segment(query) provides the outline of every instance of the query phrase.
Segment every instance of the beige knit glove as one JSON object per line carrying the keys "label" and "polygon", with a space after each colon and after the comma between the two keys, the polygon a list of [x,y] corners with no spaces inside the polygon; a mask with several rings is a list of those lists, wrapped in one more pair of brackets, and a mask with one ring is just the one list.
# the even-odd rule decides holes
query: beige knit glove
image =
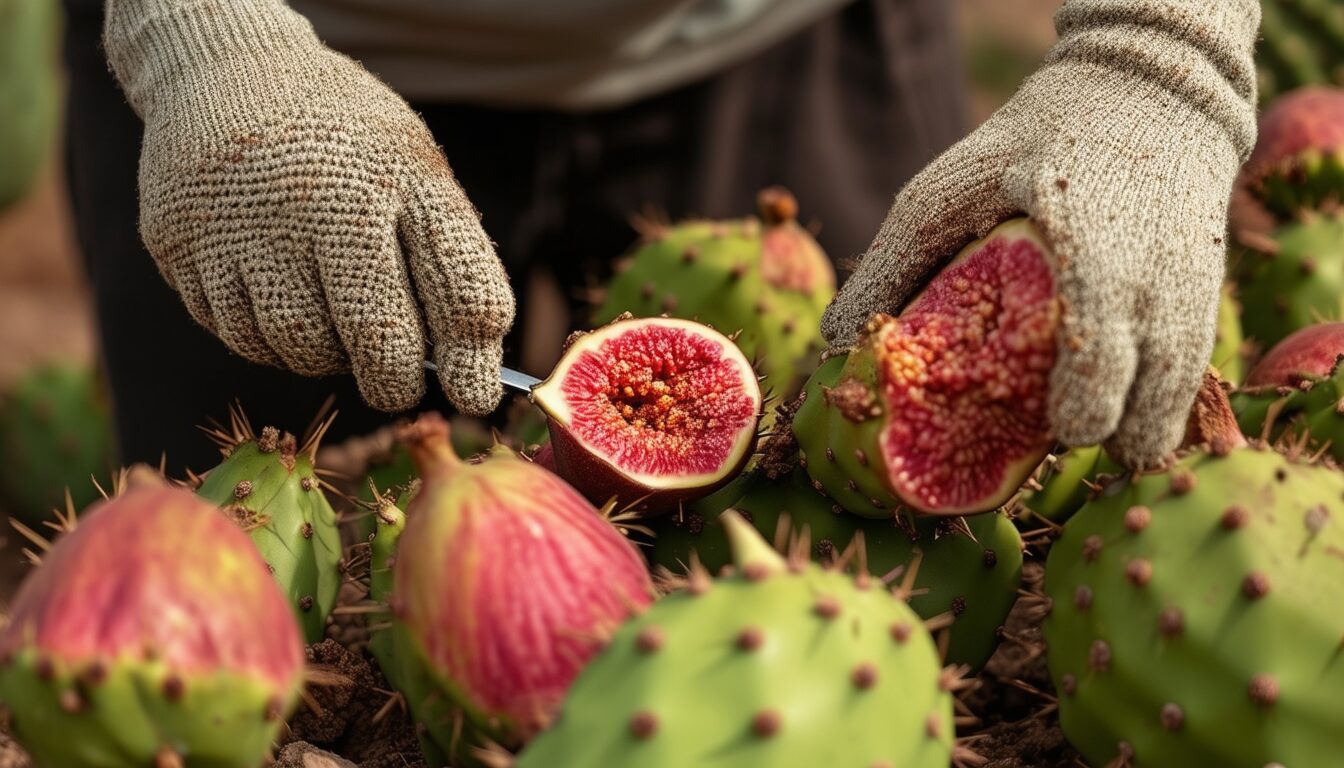
{"label": "beige knit glove", "polygon": [[355,62],[321,45],[308,22],[279,0],[108,0],[105,44],[112,67],[146,128],[140,164],[140,230],[146,246],[193,316],[238,355],[312,376],[353,370],[363,396],[373,406],[394,412],[415,406],[425,392],[426,328],[445,394],[463,412],[488,413],[500,399],[501,340],[513,321],[514,303],[507,277],[474,211],[425,125],[405,102]]}
{"label": "beige knit glove", "polygon": [[1064,308],[1058,361],[1051,378],[1050,415],[1058,439],[1071,446],[1107,441],[1112,454],[1132,468],[1156,465],[1177,445],[1213,344],[1225,249],[1226,212],[1234,177],[1255,143],[1255,81],[1252,52],[1259,20],[1257,0],[1067,0],[1054,19],[1060,38],[1041,68],[999,112],[915,177],[901,192],[868,253],[823,318],[823,332],[833,344],[847,344],[872,311],[896,312],[951,254],[1004,219],[1023,211],[1033,217],[1054,251],[1056,286]]}

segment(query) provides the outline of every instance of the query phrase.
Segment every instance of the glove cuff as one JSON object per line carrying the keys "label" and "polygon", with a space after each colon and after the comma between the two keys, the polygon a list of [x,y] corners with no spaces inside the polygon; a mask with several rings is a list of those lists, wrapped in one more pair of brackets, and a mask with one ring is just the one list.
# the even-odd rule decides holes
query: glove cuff
{"label": "glove cuff", "polygon": [[1054,19],[1060,39],[1045,59],[1045,66],[1063,62],[1088,63],[1127,72],[1176,94],[1221,128],[1244,161],[1256,142],[1256,74],[1253,57],[1261,10],[1257,0],[1066,0]]}
{"label": "glove cuff", "polygon": [[319,43],[310,23],[281,0],[108,0],[103,40],[110,65],[137,114],[143,116],[158,92],[199,68],[233,58],[315,46]]}

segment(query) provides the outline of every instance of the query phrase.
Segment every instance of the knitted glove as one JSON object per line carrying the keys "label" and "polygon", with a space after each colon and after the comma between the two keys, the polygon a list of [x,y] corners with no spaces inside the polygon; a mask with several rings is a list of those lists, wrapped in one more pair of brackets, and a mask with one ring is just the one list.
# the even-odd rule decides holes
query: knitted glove
{"label": "knitted glove", "polygon": [[1177,444],[1213,345],[1220,283],[1224,274],[1226,213],[1234,176],[1255,142],[1255,78],[1252,53],[1260,12],[1255,0],[1066,0],[1054,19],[1060,38],[1039,69],[995,116],[917,175],[899,194],[873,245],[822,320],[823,333],[832,344],[847,344],[872,311],[895,312],[959,246],[984,234],[1003,219],[1024,211],[1032,217],[1053,250],[1055,282],[1062,309],[1059,356],[1050,381],[1049,413],[1057,438],[1069,446],[1106,442],[1114,457],[1132,467],[1157,466]]}
{"label": "knitted glove", "polygon": [[105,44],[113,70],[146,127],[140,163],[140,228],[145,245],[194,318],[244,358],[314,376],[354,370],[363,397],[373,406],[394,412],[415,406],[425,392],[426,328],[444,392],[465,413],[488,413],[500,400],[501,339],[513,321],[514,299],[492,244],[426,126],[407,104],[357,63],[322,46],[308,22],[279,0],[108,0]]}

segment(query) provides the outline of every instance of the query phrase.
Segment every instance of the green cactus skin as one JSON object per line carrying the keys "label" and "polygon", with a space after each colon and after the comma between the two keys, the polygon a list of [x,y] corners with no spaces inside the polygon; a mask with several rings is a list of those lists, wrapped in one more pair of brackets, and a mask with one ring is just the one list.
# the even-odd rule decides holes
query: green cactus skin
{"label": "green cactus skin", "polygon": [[946,768],[953,754],[952,705],[934,643],[914,612],[874,580],[861,584],[847,574],[796,561],[788,567],[740,517],[726,516],[736,555],[737,573],[711,581],[703,572],[693,573],[688,586],[660,600],[640,616],[627,621],[572,685],[555,726],[541,733],[520,755],[516,768],[639,766],[643,768],[734,768],[738,766],[876,766]]}
{"label": "green cactus skin", "polygon": [[[832,266],[806,232],[789,217],[773,226],[752,218],[738,221],[689,221],[661,230],[634,250],[624,271],[615,277],[593,318],[594,326],[606,324],[627,311],[640,318],[662,315],[698,320],[728,335],[740,332],[735,341],[763,375],[762,390],[777,396],[791,396],[825,344],[820,334],[820,318],[835,292],[835,278]],[[766,242],[773,228],[792,228],[799,239],[806,238],[792,254],[809,277],[805,286],[775,279],[765,270]]]}
{"label": "green cactus skin", "polygon": [[1211,355],[1210,362],[1219,372],[1224,381],[1234,384],[1240,384],[1245,374],[1245,362],[1243,352],[1244,338],[1240,316],[1240,307],[1233,295],[1231,285],[1224,286],[1220,302],[1214,350]]}
{"label": "green cactus skin", "polygon": [[[1301,387],[1270,387],[1250,388],[1231,394],[1232,405],[1243,433],[1252,438],[1262,437],[1275,442],[1289,434],[1295,442],[1306,436],[1311,447],[1328,446],[1327,450],[1337,461],[1344,462],[1344,416],[1339,403],[1344,402],[1344,369],[1337,365],[1329,376],[1304,382]],[[1266,430],[1266,421],[1271,422]]]}
{"label": "green cactus skin", "polygon": [[[803,404],[796,412],[792,426],[806,470],[815,489],[826,494],[847,511],[866,518],[887,519],[894,517],[902,505],[887,489],[879,473],[886,471],[879,462],[882,455],[878,441],[882,425],[880,397],[873,400],[874,416],[855,423],[831,405],[825,393],[842,381],[853,380],[873,391],[876,377],[870,355],[833,356],[816,370],[805,387]],[[831,446],[848,446],[849,450],[836,450]]]}
{"label": "green cactus skin", "polygon": [[296,449],[294,437],[267,426],[257,439],[244,439],[229,448],[226,460],[208,472],[198,490],[198,495],[224,509],[247,531],[293,606],[308,643],[323,639],[327,619],[334,607],[342,578],[341,569],[342,550],[337,517],[325,496],[311,460],[316,446]]}
{"label": "green cactus skin", "polygon": [[1018,516],[1019,523],[1031,528],[1051,524],[1063,524],[1079,510],[1089,499],[1091,491],[1087,483],[1101,476],[1121,474],[1126,470],[1109,457],[1100,446],[1084,446],[1067,450],[1044,464],[1038,478],[1042,488],[1025,496],[1023,502],[1024,508]]}
{"label": "green cactus skin", "polygon": [[1267,349],[1295,331],[1324,320],[1344,320],[1344,245],[1344,213],[1306,214],[1298,221],[1281,226],[1270,236],[1275,248],[1251,249],[1242,254],[1237,269],[1238,294],[1243,308],[1242,323],[1246,335]]}
{"label": "green cactus skin", "polygon": [[50,365],[36,370],[20,379],[0,402],[0,491],[7,511],[32,526],[38,526],[54,508],[63,508],[67,489],[76,511],[99,498],[95,477],[105,488],[114,462],[111,423],[106,403],[93,370],[65,365]]}
{"label": "green cactus skin", "polygon": [[61,95],[59,57],[60,35],[59,4],[51,0],[0,0],[0,117],[0,193],[0,211],[25,195],[49,157],[52,139],[58,135],[58,120]]}
{"label": "green cactus skin", "polygon": [[454,706],[433,687],[431,674],[419,660],[403,627],[393,622],[389,604],[393,591],[393,566],[397,542],[405,526],[405,510],[412,493],[400,492],[394,501],[384,496],[374,501],[379,507],[370,517],[376,530],[369,540],[371,553],[369,597],[375,604],[388,607],[388,611],[371,615],[370,624],[375,627],[370,636],[369,649],[390,685],[404,697],[413,719],[424,727],[419,732],[420,747],[427,763],[432,766],[456,765],[477,765],[472,760],[472,747],[483,743],[470,724]]}
{"label": "green cactus skin", "polygon": [[1344,7],[1335,0],[1262,0],[1261,40],[1257,50],[1257,62],[1260,75],[1260,98],[1265,103],[1285,92],[1304,85],[1329,84],[1344,85]]}
{"label": "green cactus skin", "polygon": [[924,620],[950,614],[945,662],[980,668],[997,647],[998,632],[1017,597],[1023,559],[1021,538],[1010,520],[1002,514],[987,514],[964,519],[969,535],[957,529],[954,520],[928,518],[867,520],[845,513],[811,488],[809,478],[799,469],[776,482],[759,472],[744,476],[745,482],[736,485],[736,499],[715,498],[716,507],[699,504],[646,522],[657,535],[648,553],[652,562],[679,573],[692,561],[692,551],[704,567],[712,573],[731,562],[730,544],[719,515],[729,507],[745,517],[767,540],[775,536],[785,516],[791,529],[808,533],[811,558],[823,566],[832,564],[849,547],[857,532],[862,532],[867,570],[878,575],[901,573],[913,565],[917,552],[920,558],[909,606]]}
{"label": "green cactus skin", "polygon": [[1262,768],[1269,766],[1321,766],[1337,764],[1344,725],[1344,655],[1339,651],[1344,625],[1344,509],[1344,476],[1332,469],[1295,462],[1271,451],[1240,448],[1221,458],[1204,453],[1187,456],[1169,473],[1144,475],[1088,504],[1068,524],[1048,557],[1045,586],[1053,608],[1043,627],[1052,678],[1060,695],[1060,721],[1066,737],[1096,766]]}
{"label": "green cactus skin", "polygon": [[[0,700],[29,716],[20,720],[20,734],[25,748],[33,755],[37,768],[138,768],[175,764],[153,762],[163,749],[166,734],[184,748],[189,745],[191,768],[257,768],[272,745],[282,712],[267,713],[270,687],[236,675],[193,678],[175,700],[160,694],[173,676],[164,664],[149,662],[107,666],[101,684],[87,685],[87,668],[68,668],[29,650],[18,653],[0,680]],[[68,714],[56,719],[73,691],[80,691],[82,708],[77,727]]]}

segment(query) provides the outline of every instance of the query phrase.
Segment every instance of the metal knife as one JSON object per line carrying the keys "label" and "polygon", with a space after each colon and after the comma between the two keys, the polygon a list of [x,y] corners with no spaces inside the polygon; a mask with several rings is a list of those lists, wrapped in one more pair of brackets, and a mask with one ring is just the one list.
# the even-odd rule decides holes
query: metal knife
{"label": "metal knife", "polygon": [[[525,393],[529,393],[542,382],[538,378],[507,367],[502,367],[500,373],[500,380],[507,387]],[[422,363],[427,370],[438,372],[438,366],[431,361],[426,360]]]}

